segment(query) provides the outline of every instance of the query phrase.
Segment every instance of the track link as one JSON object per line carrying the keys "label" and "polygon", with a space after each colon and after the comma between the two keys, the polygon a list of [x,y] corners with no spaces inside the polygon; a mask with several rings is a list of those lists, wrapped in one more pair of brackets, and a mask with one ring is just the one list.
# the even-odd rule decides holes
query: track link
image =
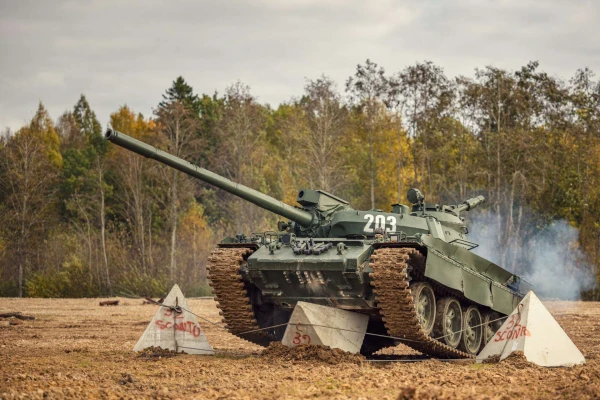
{"label": "track link", "polygon": [[453,348],[442,343],[425,334],[420,324],[409,285],[408,266],[415,268],[424,265],[425,257],[416,249],[391,247],[376,249],[371,256],[369,265],[374,271],[370,274],[371,280],[371,285],[376,296],[377,304],[381,316],[389,335],[406,339],[403,343],[412,348],[423,353],[442,358],[473,358],[469,354]]}
{"label": "track link", "polygon": [[267,345],[275,339],[263,331],[241,334],[260,328],[252,306],[240,272],[241,264],[255,251],[250,248],[215,248],[208,259],[209,263],[207,267],[209,280],[215,295],[215,300],[228,330],[233,334],[241,338],[263,346]]}
{"label": "track link", "polygon": [[[370,265],[374,272],[370,274],[373,291],[376,296],[378,309],[389,335],[406,339],[403,343],[423,353],[442,358],[473,358],[466,353],[448,346],[432,338],[424,333],[419,322],[409,285],[408,266],[417,267],[424,263],[424,256],[415,248],[381,248],[375,250],[371,256]],[[277,339],[262,331],[244,334],[244,332],[260,329],[240,272],[241,265],[254,251],[249,248],[217,248],[209,255],[208,276],[214,292],[218,307],[228,330],[234,335],[257,344],[265,346]]]}

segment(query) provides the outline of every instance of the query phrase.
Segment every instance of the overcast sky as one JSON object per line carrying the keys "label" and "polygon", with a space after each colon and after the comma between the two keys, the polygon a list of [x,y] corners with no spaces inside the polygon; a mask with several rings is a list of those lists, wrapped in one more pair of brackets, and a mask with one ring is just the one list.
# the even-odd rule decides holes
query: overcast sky
{"label": "overcast sky", "polygon": [[54,1],[0,0],[0,127],[18,128],[34,115],[39,100],[44,103],[54,119],[73,106],[81,93],[85,94],[104,127],[110,114],[124,104],[148,117],[176,76],[182,75],[198,93],[221,92],[238,79],[248,84],[261,103],[276,105],[302,93],[305,80],[325,74],[337,80],[340,90],[357,65],[369,58],[394,73],[418,61],[430,60],[443,67],[448,76],[472,75],[475,68],[490,65],[514,70],[532,60],[539,60],[543,70],[568,80],[578,68],[587,66],[600,73],[600,2],[571,0],[438,0],[404,1],[280,0],[214,1],[102,0]]}

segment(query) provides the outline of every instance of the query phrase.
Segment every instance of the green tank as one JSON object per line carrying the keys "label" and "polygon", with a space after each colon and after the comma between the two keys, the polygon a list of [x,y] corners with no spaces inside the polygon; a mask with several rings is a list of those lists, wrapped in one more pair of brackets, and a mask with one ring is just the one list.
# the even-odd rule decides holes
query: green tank
{"label": "green tank", "polygon": [[391,213],[378,210],[361,211],[353,209],[347,201],[321,190],[300,189],[297,198],[298,206],[290,206],[260,192],[236,183],[110,128],[105,136],[111,142],[146,157],[151,158],[235,195],[283,217],[276,230],[248,236],[241,234],[224,240],[209,256],[209,280],[225,323],[231,333],[262,346],[281,339],[295,304],[302,301],[363,313],[369,316],[368,328],[361,352],[366,355],[401,342],[423,353],[442,358],[472,358],[492,337],[502,323],[501,317],[510,314],[531,287],[526,281],[471,251],[478,245],[467,239],[468,230],[462,215],[485,201],[483,195],[469,199],[458,205],[428,204],[418,189],[410,189],[407,196],[412,206],[393,204]]}

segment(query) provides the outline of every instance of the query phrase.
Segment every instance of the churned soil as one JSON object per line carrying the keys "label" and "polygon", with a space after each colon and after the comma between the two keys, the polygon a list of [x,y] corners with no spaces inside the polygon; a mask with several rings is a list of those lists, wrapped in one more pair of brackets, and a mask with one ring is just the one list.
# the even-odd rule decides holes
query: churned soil
{"label": "churned soil", "polygon": [[339,349],[335,349],[324,346],[303,344],[295,347],[287,347],[278,342],[272,342],[266,349],[261,352],[261,358],[269,359],[279,361],[289,361],[293,362],[304,361],[312,361],[335,365],[342,363],[360,363],[366,360],[363,356],[349,353]]}
{"label": "churned soil", "polygon": [[586,357],[587,364],[570,368],[544,368],[533,365],[517,354],[499,363],[474,364],[468,361],[454,362],[426,359],[404,346],[384,350],[385,356],[372,360],[317,346],[307,346],[291,349],[275,344],[265,349],[235,337],[223,330],[213,299],[187,299],[191,310],[217,325],[200,320],[203,330],[216,352],[214,356],[185,355],[157,349],[134,353],[132,349],[158,308],[154,305],[142,305],[142,300],[121,299],[117,307],[99,307],[99,299],[2,299],[0,313],[18,311],[37,317],[32,321],[0,320],[0,399],[63,399],[67,398],[118,399],[156,398],[161,399],[287,399],[303,398],[366,399],[474,399],[559,398],[582,399],[600,398],[600,303],[566,302],[545,302],[546,305]]}

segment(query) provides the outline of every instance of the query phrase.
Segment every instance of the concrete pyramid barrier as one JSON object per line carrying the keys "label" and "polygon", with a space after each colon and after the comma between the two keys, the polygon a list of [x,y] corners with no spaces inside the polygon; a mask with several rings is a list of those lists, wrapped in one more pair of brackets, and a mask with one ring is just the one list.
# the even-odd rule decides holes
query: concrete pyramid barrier
{"label": "concrete pyramid barrier", "polygon": [[538,365],[547,367],[570,366],[586,363],[583,355],[534,293],[530,291],[508,318],[476,358],[478,363],[490,357],[500,356],[500,360],[505,359],[510,354],[518,351],[523,352],[528,361]]}
{"label": "concrete pyramid barrier", "polygon": [[[190,309],[183,294],[178,285],[174,285],[168,295],[163,302],[163,306],[159,307],[154,317],[133,349],[135,351],[139,351],[152,346],[164,349],[191,354],[205,354],[212,355],[214,352],[198,322],[196,316],[188,311]],[[177,311],[164,306],[180,307]]]}
{"label": "concrete pyramid barrier", "polygon": [[330,307],[303,302],[298,302],[293,311],[281,343],[291,348],[303,344],[322,345],[334,348],[338,348],[351,353],[358,353],[362,345],[367,327],[368,321],[368,316],[353,312]]}

